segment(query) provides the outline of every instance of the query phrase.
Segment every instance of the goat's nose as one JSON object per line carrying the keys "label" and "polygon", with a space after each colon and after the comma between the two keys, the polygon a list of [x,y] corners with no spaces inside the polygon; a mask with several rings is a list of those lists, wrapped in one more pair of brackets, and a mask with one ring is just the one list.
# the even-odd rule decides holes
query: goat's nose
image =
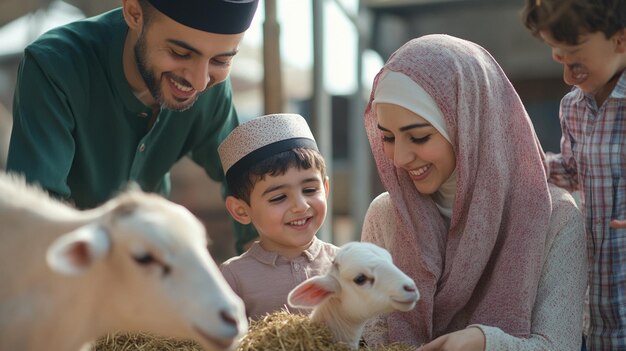
{"label": "goat's nose", "polygon": [[404,285],[404,287],[403,287],[405,291],[410,292],[414,292],[416,291],[416,287],[412,285]]}
{"label": "goat's nose", "polygon": [[233,317],[229,312],[221,310],[220,315],[221,318],[226,324],[231,325],[236,328],[238,323],[236,318]]}

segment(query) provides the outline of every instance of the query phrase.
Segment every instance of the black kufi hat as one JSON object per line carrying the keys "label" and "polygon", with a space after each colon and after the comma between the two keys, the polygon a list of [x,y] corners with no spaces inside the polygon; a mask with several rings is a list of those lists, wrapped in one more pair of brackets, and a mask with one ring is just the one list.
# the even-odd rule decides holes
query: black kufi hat
{"label": "black kufi hat", "polygon": [[172,19],[179,23],[189,27],[211,33],[226,34],[238,34],[244,32],[249,28],[258,4],[258,0],[148,0],[149,3],[162,13]]}

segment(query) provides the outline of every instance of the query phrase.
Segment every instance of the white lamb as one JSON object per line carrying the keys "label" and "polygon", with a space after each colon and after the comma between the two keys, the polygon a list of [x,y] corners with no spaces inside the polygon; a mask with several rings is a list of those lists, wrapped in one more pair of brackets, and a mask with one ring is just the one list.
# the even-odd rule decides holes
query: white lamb
{"label": "white lamb", "polygon": [[100,336],[115,331],[146,331],[168,336],[195,339],[207,350],[231,349],[248,327],[242,301],[232,291],[208,253],[206,234],[203,226],[188,210],[156,195],[145,194],[137,190],[127,192],[93,210],[79,211],[49,197],[42,191],[26,185],[22,179],[5,174],[0,175],[0,350],[37,350],[74,351]]}
{"label": "white lamb", "polygon": [[414,308],[419,297],[419,293],[414,281],[393,264],[392,258],[388,251],[371,243],[359,242],[350,242],[340,248],[329,271],[324,275],[312,277],[295,287],[288,296],[289,305],[298,308],[313,308],[310,317],[312,321],[320,321],[326,323],[337,341],[347,342],[354,349],[358,349],[358,344],[367,320],[378,315],[396,310],[401,311],[408,311]]}

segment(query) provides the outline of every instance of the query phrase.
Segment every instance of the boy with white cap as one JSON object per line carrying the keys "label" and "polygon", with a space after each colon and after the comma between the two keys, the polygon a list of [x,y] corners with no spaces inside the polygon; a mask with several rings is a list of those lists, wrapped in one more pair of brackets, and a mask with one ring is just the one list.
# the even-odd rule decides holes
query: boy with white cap
{"label": "boy with white cap", "polygon": [[237,127],[221,144],[218,149],[229,191],[226,201],[226,207],[233,218],[241,224],[253,224],[260,237],[244,254],[230,259],[221,265],[222,272],[233,289],[244,301],[248,318],[255,319],[286,307],[288,294],[295,286],[312,276],[320,274],[331,265],[337,249],[334,245],[319,240],[315,235],[323,223],[326,215],[329,184],[324,161],[305,119],[298,114],[274,114],[255,118]]}

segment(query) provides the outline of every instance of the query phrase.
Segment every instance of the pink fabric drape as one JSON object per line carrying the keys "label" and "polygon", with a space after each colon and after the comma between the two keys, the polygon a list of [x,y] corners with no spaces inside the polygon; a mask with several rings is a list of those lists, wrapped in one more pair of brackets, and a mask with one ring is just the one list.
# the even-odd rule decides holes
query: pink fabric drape
{"label": "pink fabric drape", "polygon": [[391,56],[383,68],[403,73],[411,78],[431,95],[442,112],[455,151],[458,176],[452,219],[448,230],[431,197],[419,194],[404,170],[396,168],[384,154],[376,114],[371,105],[380,72],[375,78],[371,97],[365,112],[365,125],[380,177],[395,206],[397,229],[395,240],[389,249],[399,267],[415,280],[422,297],[415,310],[408,313],[392,313],[388,318],[391,342],[423,343],[441,335],[475,323],[499,327],[512,335],[523,337],[530,335],[530,320],[543,263],[545,242],[551,214],[551,204],[543,161],[544,155],[529,118],[515,90],[497,63],[486,50],[471,42],[445,35],[428,35],[408,42]]}

